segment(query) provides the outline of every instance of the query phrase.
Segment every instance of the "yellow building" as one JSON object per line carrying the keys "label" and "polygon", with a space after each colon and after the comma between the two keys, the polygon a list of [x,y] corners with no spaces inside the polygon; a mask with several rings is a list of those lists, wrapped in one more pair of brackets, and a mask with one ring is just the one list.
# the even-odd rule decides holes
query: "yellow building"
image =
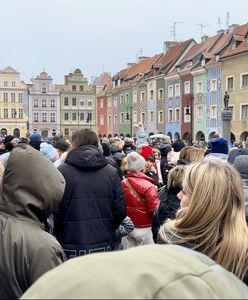
{"label": "yellow building", "polygon": [[26,137],[28,124],[28,95],[27,88],[24,82],[20,81],[20,73],[13,69],[13,68],[9,66],[0,71],[0,136],[4,137],[7,135],[13,135],[17,137]]}

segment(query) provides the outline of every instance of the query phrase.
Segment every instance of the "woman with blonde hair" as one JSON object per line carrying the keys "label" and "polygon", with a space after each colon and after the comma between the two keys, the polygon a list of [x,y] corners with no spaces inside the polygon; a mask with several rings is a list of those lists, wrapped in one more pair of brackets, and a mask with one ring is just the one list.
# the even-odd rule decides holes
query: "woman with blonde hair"
{"label": "woman with blonde hair", "polygon": [[187,247],[198,251],[205,254],[229,271],[233,273],[247,284],[248,282],[247,274],[248,266],[248,230],[245,219],[244,196],[243,188],[241,178],[237,171],[228,163],[216,159],[212,161],[205,161],[194,163],[187,167],[182,190],[178,195],[181,209],[177,213],[175,220],[169,220],[160,228],[158,240],[159,243],[175,244]]}
{"label": "woman with blonde hair", "polygon": [[187,161],[185,162],[189,163],[195,162],[201,160],[204,156],[204,149],[195,147],[193,146],[186,146],[182,149],[181,149],[179,157],[179,161]]}

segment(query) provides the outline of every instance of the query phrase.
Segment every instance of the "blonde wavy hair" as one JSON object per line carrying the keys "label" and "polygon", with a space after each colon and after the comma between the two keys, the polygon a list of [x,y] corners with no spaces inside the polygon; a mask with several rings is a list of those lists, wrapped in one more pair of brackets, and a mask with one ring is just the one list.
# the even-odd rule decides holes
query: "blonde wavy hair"
{"label": "blonde wavy hair", "polygon": [[183,159],[190,163],[195,162],[201,160],[204,156],[204,149],[195,147],[193,146],[185,146],[185,147],[181,149],[179,156],[179,160],[181,160]]}
{"label": "blonde wavy hair", "polygon": [[189,206],[178,211],[175,220],[168,220],[160,229],[159,233],[160,239],[166,243],[184,245],[205,254],[229,271],[234,273],[238,277],[243,280],[247,272],[248,266],[248,230],[245,218],[244,197],[243,187],[241,178],[237,171],[228,163],[218,160],[212,161],[203,161],[188,165],[183,183],[183,189],[189,192],[190,196]]}

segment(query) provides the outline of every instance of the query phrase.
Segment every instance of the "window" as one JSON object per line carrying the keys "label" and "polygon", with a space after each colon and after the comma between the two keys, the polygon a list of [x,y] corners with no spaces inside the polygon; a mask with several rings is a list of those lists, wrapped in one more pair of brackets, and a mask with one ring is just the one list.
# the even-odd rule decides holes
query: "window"
{"label": "window", "polygon": [[19,118],[22,119],[23,119],[23,109],[19,109]]}
{"label": "window", "polygon": [[18,94],[18,99],[19,103],[23,103],[23,94],[21,93]]}
{"label": "window", "polygon": [[51,113],[50,116],[50,120],[51,122],[55,122],[55,113]]}
{"label": "window", "polygon": [[68,106],[69,104],[68,97],[64,98],[64,106]]}
{"label": "window", "polygon": [[4,87],[7,87],[8,86],[8,82],[6,81],[4,81]]}
{"label": "window", "polygon": [[210,82],[210,90],[212,91],[216,91],[217,89],[217,80],[216,79],[212,79]]}
{"label": "window", "polygon": [[84,107],[85,105],[85,99],[81,98],[80,100],[79,98],[80,106]]}
{"label": "window", "polygon": [[72,91],[76,91],[76,85],[72,85]]}
{"label": "window", "polygon": [[197,81],[197,93],[202,93],[203,91],[203,82],[201,81]]}
{"label": "window", "polygon": [[76,98],[72,98],[72,106],[76,106]]}
{"label": "window", "polygon": [[244,119],[248,119],[248,104],[244,104],[246,105],[241,105],[241,119],[243,120]]}
{"label": "window", "polygon": [[84,86],[82,85],[80,85],[80,91],[84,91]]}
{"label": "window", "polygon": [[226,80],[226,88],[228,91],[232,91],[234,88],[234,77],[227,77]]}
{"label": "window", "polygon": [[184,83],[184,94],[189,94],[190,92],[190,81],[188,81]]}
{"label": "window", "polygon": [[4,102],[7,103],[8,101],[8,93],[4,93]]}
{"label": "window", "polygon": [[116,125],[118,121],[118,117],[116,113],[114,116],[114,125]]}
{"label": "window", "polygon": [[114,97],[114,107],[117,107],[117,97]]}
{"label": "window", "polygon": [[124,94],[120,95],[120,104],[123,104],[124,102],[124,95],[122,95]]}
{"label": "window", "polygon": [[175,122],[179,122],[180,120],[180,108],[176,108],[175,111]]}
{"label": "window", "polygon": [[45,94],[46,94],[46,88],[42,88],[42,93]]}
{"label": "window", "polygon": [[53,98],[50,102],[51,107],[55,107],[55,100]]}
{"label": "window", "polygon": [[8,109],[6,107],[4,110],[4,118],[7,119],[8,117]]}
{"label": "window", "polygon": [[93,101],[90,99],[88,99],[87,103],[88,107],[92,107],[93,105]]}
{"label": "window", "polygon": [[161,110],[159,111],[158,112],[158,123],[163,123],[163,111]]}
{"label": "window", "polygon": [[248,74],[242,74],[241,77],[241,88],[248,88]]}
{"label": "window", "polygon": [[146,120],[146,115],[143,111],[141,114],[141,122],[144,124]]}
{"label": "window", "polygon": [[175,97],[180,97],[180,84],[178,83],[179,84],[175,84]]}
{"label": "window", "polygon": [[[191,121],[191,107],[187,107],[189,106],[185,107],[184,108],[184,122],[186,123],[190,123]],[[189,114],[186,114],[187,110]]]}
{"label": "window", "polygon": [[65,112],[67,113],[64,113],[64,120],[67,121],[69,120],[69,113]]}
{"label": "window", "polygon": [[203,119],[203,107],[202,106],[198,106],[197,109],[197,119]]}
{"label": "window", "polygon": [[100,108],[103,108],[103,99],[100,99]]}
{"label": "window", "polygon": [[158,92],[158,98],[159,100],[163,99],[163,89],[159,89]]}
{"label": "window", "polygon": [[133,93],[133,103],[137,103],[137,93],[135,90]]}
{"label": "window", "polygon": [[80,120],[83,121],[84,121],[85,117],[84,119],[84,113],[80,113]]}
{"label": "window", "polygon": [[17,116],[17,114],[16,109],[11,109],[11,118],[16,118]]}
{"label": "window", "polygon": [[150,111],[150,121],[153,122],[154,122],[154,111]]}
{"label": "window", "polygon": [[109,98],[108,101],[108,106],[110,109],[111,105],[111,98]]}
{"label": "window", "polygon": [[42,99],[42,107],[46,107],[47,106],[46,99]]}
{"label": "window", "polygon": [[112,119],[111,115],[108,115],[108,126],[111,126],[112,120]]}
{"label": "window", "polygon": [[211,106],[210,107],[210,118],[212,119],[216,119],[217,117],[217,106],[215,105]]}
{"label": "window", "polygon": [[232,113],[232,120],[235,120],[235,112],[234,105],[229,105],[228,107],[229,109]]}
{"label": "window", "polygon": [[154,97],[154,91],[152,90],[150,90],[150,99],[153,99]]}
{"label": "window", "polygon": [[125,103],[128,104],[129,102],[129,94],[125,94]]}
{"label": "window", "polygon": [[172,122],[173,120],[173,109],[169,109],[168,112],[168,122]]}
{"label": "window", "polygon": [[72,115],[72,120],[75,121],[77,120],[77,113],[73,112]]}
{"label": "window", "polygon": [[171,98],[173,97],[173,85],[169,85],[171,86],[168,86],[168,97]]}
{"label": "window", "polygon": [[34,99],[33,102],[34,100],[33,105],[34,107],[38,107],[38,99]]}
{"label": "window", "polygon": [[15,93],[11,93],[11,102],[14,103],[15,103]]}
{"label": "window", "polygon": [[145,100],[145,92],[142,92],[141,95],[141,102],[144,102]]}
{"label": "window", "polygon": [[47,122],[47,113],[42,113],[42,122]]}
{"label": "window", "polygon": [[69,135],[69,129],[67,128],[64,129],[64,134],[67,135]]}
{"label": "window", "polygon": [[15,87],[15,81],[12,81],[12,87]]}
{"label": "window", "polygon": [[101,115],[100,118],[100,125],[103,126],[104,124],[104,115]]}
{"label": "window", "polygon": [[34,119],[33,117],[34,122],[38,122],[39,120],[39,114],[38,113],[34,113]]}
{"label": "window", "polygon": [[137,123],[137,111],[133,111],[133,123]]}
{"label": "window", "polygon": [[124,113],[122,113],[124,112],[120,113],[120,123],[123,124],[124,122]]}

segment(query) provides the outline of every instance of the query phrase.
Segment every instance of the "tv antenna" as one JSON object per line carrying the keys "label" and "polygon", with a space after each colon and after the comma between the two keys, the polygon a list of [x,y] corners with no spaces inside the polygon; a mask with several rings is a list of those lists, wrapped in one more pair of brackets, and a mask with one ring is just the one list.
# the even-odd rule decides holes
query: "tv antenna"
{"label": "tv antenna", "polygon": [[136,61],[138,61],[139,57],[142,57],[143,55],[143,49],[142,48],[137,52],[136,57]]}
{"label": "tv antenna", "polygon": [[228,11],[226,14],[226,28],[228,31],[229,27],[230,14]]}
{"label": "tv antenna", "polygon": [[180,21],[178,22],[174,22],[172,27],[167,27],[173,30],[171,30],[171,34],[173,37],[175,43],[176,41],[176,25],[178,24],[185,23]]}
{"label": "tv antenna", "polygon": [[219,31],[221,28],[222,23],[223,24],[220,17],[218,17],[218,21]]}
{"label": "tv antenna", "polygon": [[206,25],[201,23],[199,24],[195,24],[195,26],[200,26],[201,34],[201,38],[203,35],[203,30],[205,27],[209,27],[212,25]]}

